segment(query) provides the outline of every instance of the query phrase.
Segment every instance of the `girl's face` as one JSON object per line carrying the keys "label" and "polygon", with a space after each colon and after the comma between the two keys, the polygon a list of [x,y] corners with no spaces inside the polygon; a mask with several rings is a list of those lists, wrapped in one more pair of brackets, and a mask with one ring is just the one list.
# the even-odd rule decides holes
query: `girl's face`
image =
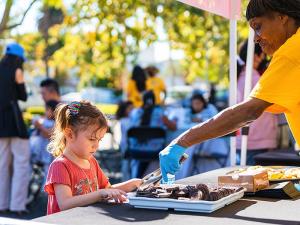
{"label": "girl's face", "polygon": [[99,129],[99,127],[95,125],[91,126],[87,129],[81,130],[76,133],[78,134],[76,134],[72,131],[68,131],[72,133],[66,135],[66,140],[68,148],[80,158],[85,159],[89,159],[97,150],[100,142],[104,136],[107,130],[106,128]]}
{"label": "girl's face", "polygon": [[197,99],[193,99],[191,105],[192,103],[192,107],[194,111],[198,113],[202,111],[204,106],[203,102],[201,100]]}

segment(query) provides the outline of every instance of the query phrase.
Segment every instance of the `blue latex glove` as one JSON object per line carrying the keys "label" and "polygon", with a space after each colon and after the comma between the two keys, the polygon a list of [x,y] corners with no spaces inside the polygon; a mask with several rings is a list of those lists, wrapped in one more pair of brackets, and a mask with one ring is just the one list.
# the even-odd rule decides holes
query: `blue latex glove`
{"label": "blue latex glove", "polygon": [[176,144],[172,144],[166,147],[166,148],[159,153],[160,165],[162,176],[163,182],[167,182],[168,181],[167,174],[174,174],[180,169],[180,165],[179,162],[182,156],[186,149],[186,148]]}
{"label": "blue latex glove", "polygon": [[294,184],[294,185],[298,192],[299,191],[300,193],[300,184]]}

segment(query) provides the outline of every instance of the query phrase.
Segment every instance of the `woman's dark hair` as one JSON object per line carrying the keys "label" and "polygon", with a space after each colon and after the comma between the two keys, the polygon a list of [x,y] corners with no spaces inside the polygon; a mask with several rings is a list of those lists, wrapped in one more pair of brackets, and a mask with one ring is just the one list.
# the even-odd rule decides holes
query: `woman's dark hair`
{"label": "woman's dark hair", "polygon": [[134,104],[130,101],[123,101],[118,104],[118,108],[116,114],[116,119],[119,120],[125,117],[126,117],[126,111],[129,106],[133,105]]}
{"label": "woman's dark hair", "polygon": [[19,68],[19,69],[23,70],[23,66],[24,60],[20,57],[19,57],[15,55],[8,54],[4,55],[4,56],[0,62],[0,65],[2,65],[6,67],[9,67],[15,70]]}
{"label": "woman's dark hair", "polygon": [[140,66],[136,65],[133,70],[132,75],[132,80],[134,80],[136,84],[137,88],[139,92],[143,92],[145,90],[146,84],[146,76],[145,72]]}
{"label": "woman's dark hair", "polygon": [[151,117],[153,110],[155,106],[155,96],[153,92],[154,91],[147,91],[143,96],[143,109],[144,111],[141,120],[141,126],[149,126],[151,121]]}
{"label": "woman's dark hair", "polygon": [[300,0],[250,0],[250,1],[247,7],[246,16],[247,20],[249,20],[255,17],[258,17],[272,15],[272,12],[277,12],[288,16],[294,19],[295,19],[297,25],[300,26]]}
{"label": "woman's dark hair", "polygon": [[[200,100],[203,104],[203,108],[206,108],[208,103],[207,102],[203,96],[202,94],[196,93],[198,94],[194,94],[191,98],[191,102],[194,100]],[[192,106],[192,103],[191,105],[191,110],[192,114],[198,113],[197,112],[196,113]]]}
{"label": "woman's dark hair", "polygon": [[[242,61],[242,62],[237,61],[237,78],[239,78],[241,73],[242,72],[244,67],[247,60],[248,41],[249,40],[247,40],[245,41],[244,41],[240,48],[239,52],[239,56]],[[260,56],[263,52],[259,44],[257,43],[256,42],[254,49],[254,54]]]}
{"label": "woman's dark hair", "polygon": [[154,66],[149,66],[145,68],[146,73],[151,77],[153,77],[160,71]]}

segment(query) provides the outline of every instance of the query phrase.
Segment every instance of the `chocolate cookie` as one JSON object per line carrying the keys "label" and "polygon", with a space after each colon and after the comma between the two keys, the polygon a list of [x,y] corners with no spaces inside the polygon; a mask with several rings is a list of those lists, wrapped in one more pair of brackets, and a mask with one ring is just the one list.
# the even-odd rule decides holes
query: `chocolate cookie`
{"label": "chocolate cookie", "polygon": [[175,184],[173,185],[163,185],[162,188],[166,190],[168,192],[178,191],[180,187],[180,186]]}
{"label": "chocolate cookie", "polygon": [[157,194],[157,197],[160,198],[169,198],[170,197],[172,193],[168,192],[164,192],[166,193],[161,193]]}
{"label": "chocolate cookie", "polygon": [[196,188],[202,192],[202,200],[209,200],[209,189],[207,185],[203,184],[198,184],[197,183]]}
{"label": "chocolate cookie", "polygon": [[209,201],[216,201],[220,199],[221,199],[221,197],[219,191],[218,191],[214,190],[216,191],[211,191],[209,194]]}

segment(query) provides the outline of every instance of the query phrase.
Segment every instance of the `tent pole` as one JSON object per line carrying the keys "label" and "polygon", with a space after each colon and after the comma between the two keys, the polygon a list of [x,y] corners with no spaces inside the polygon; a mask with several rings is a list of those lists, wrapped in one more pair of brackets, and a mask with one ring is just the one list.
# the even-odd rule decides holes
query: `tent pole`
{"label": "tent pole", "polygon": [[[230,86],[229,105],[232,106],[236,104],[237,102],[237,64],[236,60],[237,48],[237,20],[235,19],[230,19],[230,72]],[[234,135],[230,137],[230,162],[231,166],[235,166],[236,164],[236,135]]]}
{"label": "tent pole", "polygon": [[[252,28],[250,26],[249,28],[248,45],[247,49],[247,53],[246,72],[245,82],[244,93],[244,100],[248,98],[252,88],[252,77],[253,71],[254,51],[254,32]],[[241,156],[241,165],[244,166],[246,165],[247,153],[248,131],[244,133],[242,133]]]}

